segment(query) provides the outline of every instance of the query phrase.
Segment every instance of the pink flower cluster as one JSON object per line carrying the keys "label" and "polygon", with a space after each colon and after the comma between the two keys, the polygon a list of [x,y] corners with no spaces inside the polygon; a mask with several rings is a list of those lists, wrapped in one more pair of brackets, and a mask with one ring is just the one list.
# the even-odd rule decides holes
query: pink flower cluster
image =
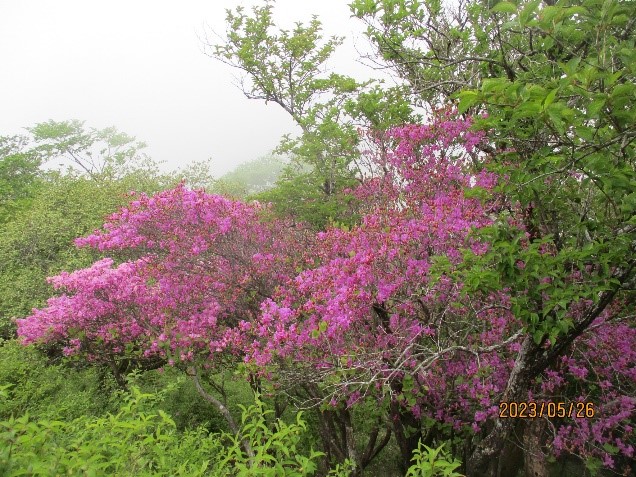
{"label": "pink flower cluster", "polygon": [[198,191],[191,191],[182,185],[153,197],[139,196],[126,208],[111,216],[102,230],[76,240],[77,246],[91,246],[128,260],[114,267],[114,259],[101,260],[88,269],[60,275],[49,280],[65,294],[49,300],[47,309],[34,310],[33,316],[18,321],[18,331],[25,343],[40,342],[66,342],[66,354],[88,352],[94,360],[102,353],[124,352],[127,343],[142,350],[145,356],[157,355],[189,360],[202,353],[206,355],[233,349],[239,343],[240,323],[252,322],[259,313],[261,301],[272,294],[275,286],[292,278],[295,268],[292,252],[300,237],[288,223],[261,220],[262,210],[256,205],[248,205]]}
{"label": "pink flower cluster", "polygon": [[[321,263],[301,272],[292,283],[279,289],[275,299],[265,302],[254,329],[258,337],[246,355],[261,366],[279,359],[316,366],[342,379],[342,401],[349,401],[352,393],[388,395],[404,404],[416,416],[426,415],[459,428],[477,422],[477,426],[495,413],[497,399],[506,383],[513,361],[511,350],[517,343],[513,340],[497,352],[478,349],[503,342],[521,327],[506,307],[510,300],[505,293],[466,297],[462,283],[448,276],[466,253],[483,254],[489,246],[475,238],[473,231],[492,224],[492,217],[498,207],[495,201],[484,202],[465,193],[474,186],[489,190],[496,184],[496,177],[486,172],[474,173],[467,165],[474,146],[484,136],[470,131],[470,121],[444,120],[433,125],[400,127],[373,138],[378,142],[374,156],[382,165],[383,175],[367,182],[356,193],[365,199],[366,212],[360,225],[351,230],[331,229],[319,235],[319,247],[314,253]],[[435,273],[436,261],[442,257],[451,263],[440,277]],[[402,382],[408,374],[413,384],[407,393],[401,392]]]}

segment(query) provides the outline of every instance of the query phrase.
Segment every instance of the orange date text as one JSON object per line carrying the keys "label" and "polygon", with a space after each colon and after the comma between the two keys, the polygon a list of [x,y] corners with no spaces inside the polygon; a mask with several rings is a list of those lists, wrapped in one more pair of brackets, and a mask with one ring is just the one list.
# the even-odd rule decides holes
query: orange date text
{"label": "orange date text", "polygon": [[499,418],[540,418],[544,417],[553,418],[574,418],[593,418],[595,414],[594,404],[590,402],[554,402],[526,401],[516,402],[513,401],[509,402],[500,402],[499,407]]}

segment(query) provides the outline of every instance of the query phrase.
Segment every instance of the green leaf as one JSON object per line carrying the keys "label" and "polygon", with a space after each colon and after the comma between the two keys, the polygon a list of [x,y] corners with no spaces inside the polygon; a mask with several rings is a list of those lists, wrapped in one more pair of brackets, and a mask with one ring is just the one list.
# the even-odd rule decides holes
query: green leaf
{"label": "green leaf", "polygon": [[564,133],[565,129],[564,121],[561,115],[561,110],[552,105],[546,109],[547,113],[553,125],[555,126],[559,133]]}
{"label": "green leaf", "polygon": [[496,4],[491,10],[491,12],[496,13],[515,13],[518,11],[518,7],[514,4],[510,2],[503,1]]}
{"label": "green leaf", "polygon": [[612,445],[608,443],[606,443],[603,445],[603,449],[607,452],[612,455],[616,455],[618,452],[619,451],[618,447]]}
{"label": "green leaf", "polygon": [[478,101],[479,97],[478,92],[469,90],[467,91],[462,91],[459,95],[459,99],[460,99],[458,107],[459,112],[462,113],[466,112],[467,109],[472,106]]}
{"label": "green leaf", "polygon": [[543,102],[543,108],[544,110],[548,107],[553,103],[555,98],[558,91],[558,89],[553,89],[548,93]]}

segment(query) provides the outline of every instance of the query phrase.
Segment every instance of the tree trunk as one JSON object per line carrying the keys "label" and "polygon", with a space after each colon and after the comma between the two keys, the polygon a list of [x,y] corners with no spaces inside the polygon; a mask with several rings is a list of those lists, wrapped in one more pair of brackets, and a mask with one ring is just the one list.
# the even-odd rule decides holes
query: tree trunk
{"label": "tree trunk", "polygon": [[532,419],[526,423],[525,430],[523,438],[524,442],[524,469],[525,477],[549,477],[549,472],[545,455],[542,448],[546,426],[546,419]]}
{"label": "tree trunk", "polygon": [[[219,400],[214,396],[208,393],[202,386],[195,367],[190,367],[188,370],[188,375],[192,377],[193,381],[198,392],[203,398],[205,400],[214,406],[221,414],[225,419],[233,434],[240,437],[240,429],[236,422],[233,418],[227,407]],[[245,439],[241,439],[242,445],[249,458],[250,466],[253,461],[254,455],[255,455],[250,443]]]}
{"label": "tree trunk", "polygon": [[[413,451],[417,448],[422,435],[421,429],[418,422],[414,422],[413,416],[403,410],[398,402],[391,402],[391,417],[393,425],[393,429],[400,452],[400,470],[404,473],[406,473],[411,464],[411,460],[413,455]],[[416,427],[415,432],[409,435],[407,431],[409,427]]]}
{"label": "tree trunk", "polygon": [[[503,452],[509,443],[513,431],[517,423],[515,419],[505,419],[497,418],[494,423],[494,429],[477,446],[467,462],[467,473],[469,477],[509,477],[503,467],[508,467],[502,458]],[[502,402],[518,402],[525,399],[530,385],[536,374],[536,366],[541,350],[534,342],[532,337],[528,335],[523,342],[518,356],[508,381],[507,386],[502,398]]]}
{"label": "tree trunk", "polygon": [[350,412],[347,408],[340,411],[340,418],[342,421],[344,428],[344,439],[347,453],[347,457],[353,465],[353,468],[351,472],[351,477],[360,477],[362,470],[362,468],[359,456],[357,451],[354,430]]}

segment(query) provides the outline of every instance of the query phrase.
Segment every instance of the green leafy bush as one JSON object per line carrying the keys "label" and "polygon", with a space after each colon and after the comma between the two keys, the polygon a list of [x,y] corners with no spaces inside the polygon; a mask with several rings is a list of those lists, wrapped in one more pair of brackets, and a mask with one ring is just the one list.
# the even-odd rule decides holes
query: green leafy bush
{"label": "green leafy bush", "polygon": [[62,176],[51,173],[46,179],[39,182],[28,207],[23,210],[0,228],[0,338],[10,339],[15,336],[14,318],[20,318],[30,314],[33,307],[43,306],[51,295],[52,289],[45,277],[55,275],[64,270],[68,271],[87,266],[95,260],[95,254],[91,251],[77,248],[74,244],[74,239],[89,233],[103,223],[105,217],[129,201],[128,191],[135,190],[155,191],[163,187],[160,178],[144,177],[140,174],[127,176],[117,181],[106,181],[98,182],[79,177]]}
{"label": "green leafy bush", "polygon": [[32,418],[62,420],[69,421],[84,415],[93,416],[105,413],[113,408],[113,393],[116,387],[113,378],[105,370],[94,367],[79,368],[64,364],[50,365],[47,358],[40,353],[33,347],[26,347],[14,340],[6,341],[0,340],[0,388],[5,387],[5,395],[0,401],[0,419],[7,419],[12,416],[20,416],[28,412]]}
{"label": "green leafy bush", "polygon": [[432,448],[424,445],[420,442],[417,449],[414,451],[412,460],[413,464],[407,471],[406,477],[461,477],[463,475],[454,471],[461,466],[461,463],[450,455],[446,450],[444,445],[436,448]]}
{"label": "green leafy bush", "polygon": [[221,453],[222,447],[218,437],[207,434],[201,429],[178,433],[173,420],[164,412],[160,410],[156,413],[143,410],[144,405],[154,395],[144,394],[135,388],[126,396],[118,413],[96,418],[82,417],[67,423],[55,420],[32,420],[29,414],[0,423],[0,476],[5,477],[21,475],[74,475],[97,476],[115,475],[126,476],[153,476],[157,475],[192,476],[212,475],[210,464],[212,458]]}
{"label": "green leafy bush", "polygon": [[[170,415],[175,422],[179,431],[200,427],[204,427],[211,432],[217,432],[230,431],[227,423],[215,408],[202,399],[191,379],[187,379],[182,370],[168,366],[162,368],[141,373],[129,374],[128,379],[129,386],[136,386],[148,393],[159,393],[165,390],[165,395],[158,407]],[[226,404],[233,416],[240,415],[240,404],[249,405],[253,400],[253,394],[249,385],[245,380],[233,379],[230,373],[222,373],[204,377],[211,380],[225,393],[225,397],[219,395],[220,399]]]}
{"label": "green leafy bush", "polygon": [[[243,408],[241,435],[209,433],[201,427],[179,432],[172,418],[156,406],[166,393],[153,394],[143,393],[133,385],[129,394],[123,394],[123,403],[117,413],[109,413],[101,417],[80,417],[69,422],[47,419],[35,420],[28,414],[0,422],[0,477],[68,475],[97,476],[207,476],[214,477],[245,476],[302,477],[314,475],[317,468],[317,460],[324,454],[311,450],[307,456],[296,447],[307,427],[299,412],[294,422],[288,424],[280,420],[269,422],[267,418],[272,412],[257,398],[255,404]],[[348,475],[349,467],[346,463],[330,472],[330,477],[344,477]],[[252,457],[245,450],[245,441],[253,451]],[[2,385],[0,395],[8,391]]]}
{"label": "green leafy bush", "polygon": [[[248,407],[241,406],[243,410],[242,421],[242,431],[240,436],[230,436],[231,444],[221,462],[218,476],[235,476],[239,477],[266,476],[277,477],[281,476],[294,477],[312,476],[317,469],[317,460],[324,454],[310,449],[309,456],[301,454],[297,449],[303,433],[307,431],[306,424],[302,418],[302,412],[297,413],[295,422],[288,424],[278,418],[272,425],[267,422],[267,416],[273,414],[274,411],[266,409],[262,401],[257,397],[255,403]],[[254,454],[251,458],[245,450],[246,444],[253,450]]]}

